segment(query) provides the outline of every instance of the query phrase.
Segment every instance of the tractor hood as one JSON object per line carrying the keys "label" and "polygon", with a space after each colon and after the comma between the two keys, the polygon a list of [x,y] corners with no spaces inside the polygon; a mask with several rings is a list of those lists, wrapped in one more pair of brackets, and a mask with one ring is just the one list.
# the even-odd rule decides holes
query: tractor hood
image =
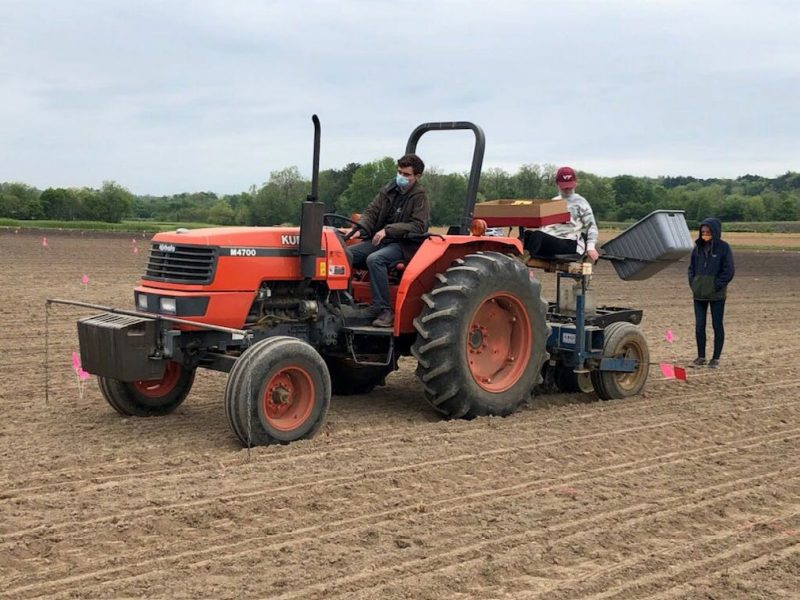
{"label": "tractor hood", "polygon": [[289,248],[296,247],[299,242],[299,227],[218,227],[158,233],[151,239],[154,245],[161,244],[224,247],[279,248]]}

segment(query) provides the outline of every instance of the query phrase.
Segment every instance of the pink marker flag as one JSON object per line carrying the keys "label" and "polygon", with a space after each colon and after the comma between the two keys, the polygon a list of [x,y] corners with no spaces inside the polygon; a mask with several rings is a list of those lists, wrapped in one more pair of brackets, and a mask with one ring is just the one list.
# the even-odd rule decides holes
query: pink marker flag
{"label": "pink marker flag", "polygon": [[662,373],[666,379],[675,379],[676,377],[675,368],[672,364],[666,363],[660,363],[660,369]]}
{"label": "pink marker flag", "polygon": [[671,329],[668,329],[665,334],[665,338],[668,343],[672,343],[674,340],[674,335]]}
{"label": "pink marker flag", "polygon": [[132,251],[133,254],[138,254],[138,248],[137,246],[133,246]]}
{"label": "pink marker flag", "polygon": [[80,358],[77,352],[72,351],[72,365],[74,370],[79,378],[80,381],[83,381],[89,378],[91,375],[87,372],[83,370],[81,365]]}
{"label": "pink marker flag", "polygon": [[134,238],[132,238],[132,245],[136,245],[137,244],[137,240]]}
{"label": "pink marker flag", "polygon": [[88,275],[84,274],[81,278],[81,283],[84,285],[88,285],[89,281],[89,279]]}
{"label": "pink marker flag", "polygon": [[43,237],[41,242],[43,247],[48,247],[48,244],[47,237]]}

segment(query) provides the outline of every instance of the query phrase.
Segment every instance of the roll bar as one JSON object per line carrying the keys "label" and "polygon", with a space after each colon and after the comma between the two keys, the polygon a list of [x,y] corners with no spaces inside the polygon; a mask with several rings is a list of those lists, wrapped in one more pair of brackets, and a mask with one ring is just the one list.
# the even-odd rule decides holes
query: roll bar
{"label": "roll bar", "polygon": [[454,130],[463,130],[468,129],[473,131],[475,135],[475,145],[467,188],[466,201],[458,233],[464,235],[468,233],[476,200],[485,150],[485,136],[483,130],[473,123],[465,121],[455,121],[453,122],[432,122],[419,125],[410,135],[406,148],[406,153],[416,153],[417,144],[422,135],[429,131]]}

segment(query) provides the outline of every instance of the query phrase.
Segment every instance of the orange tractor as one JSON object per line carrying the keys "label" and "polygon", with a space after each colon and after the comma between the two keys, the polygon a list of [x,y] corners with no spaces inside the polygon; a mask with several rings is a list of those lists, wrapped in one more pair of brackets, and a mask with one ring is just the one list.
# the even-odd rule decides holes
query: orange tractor
{"label": "orange tractor", "polygon": [[[476,138],[463,217],[444,235],[430,233],[419,236],[419,248],[408,263],[396,265],[389,274],[396,317],[393,328],[375,328],[360,306],[369,301],[370,291],[367,272],[354,270],[348,261],[343,223],[359,227],[358,223],[340,215],[324,214],[324,205],[317,201],[320,127],[315,115],[314,160],[311,195],[302,204],[300,227],[225,227],[160,233],[154,237],[145,273],[134,293],[136,311],[110,309],[77,323],[83,369],[98,376],[102,396],[122,415],[160,416],[175,410],[189,394],[198,367],[229,373],[224,400],[230,427],[247,446],[289,442],[313,436],[323,425],[332,394],[367,394],[397,367],[398,357],[412,355],[417,362],[416,373],[427,401],[446,418],[470,418],[482,415],[509,415],[528,399],[547,368],[547,345],[551,332],[547,304],[541,297],[539,281],[519,258],[523,250],[519,239],[483,236],[479,230],[470,230],[485,146],[483,130],[469,122],[427,123],[415,128],[405,150],[412,154],[422,134],[436,130],[471,130]],[[640,354],[605,362],[606,375],[633,382],[616,395],[637,394],[647,376],[647,357]],[[584,347],[567,369],[583,372],[598,350]],[[602,355],[602,331],[579,331],[578,337],[599,346]],[[553,323],[556,353],[564,350],[563,322]]]}

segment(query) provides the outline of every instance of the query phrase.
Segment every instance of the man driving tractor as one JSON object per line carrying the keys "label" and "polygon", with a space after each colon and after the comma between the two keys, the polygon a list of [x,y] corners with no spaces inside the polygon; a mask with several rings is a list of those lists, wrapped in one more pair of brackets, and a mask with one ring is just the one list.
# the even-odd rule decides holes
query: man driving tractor
{"label": "man driving tractor", "polygon": [[354,228],[352,238],[366,238],[363,242],[348,248],[353,267],[362,268],[366,267],[369,273],[372,301],[367,313],[374,318],[373,327],[392,327],[394,323],[394,312],[391,305],[389,290],[388,270],[391,265],[410,258],[419,246],[419,242],[406,239],[409,234],[422,234],[428,231],[431,210],[426,190],[418,182],[424,170],[424,162],[415,154],[407,154],[397,160],[397,174],[395,179],[381,189],[363,213],[359,222],[364,229]]}

